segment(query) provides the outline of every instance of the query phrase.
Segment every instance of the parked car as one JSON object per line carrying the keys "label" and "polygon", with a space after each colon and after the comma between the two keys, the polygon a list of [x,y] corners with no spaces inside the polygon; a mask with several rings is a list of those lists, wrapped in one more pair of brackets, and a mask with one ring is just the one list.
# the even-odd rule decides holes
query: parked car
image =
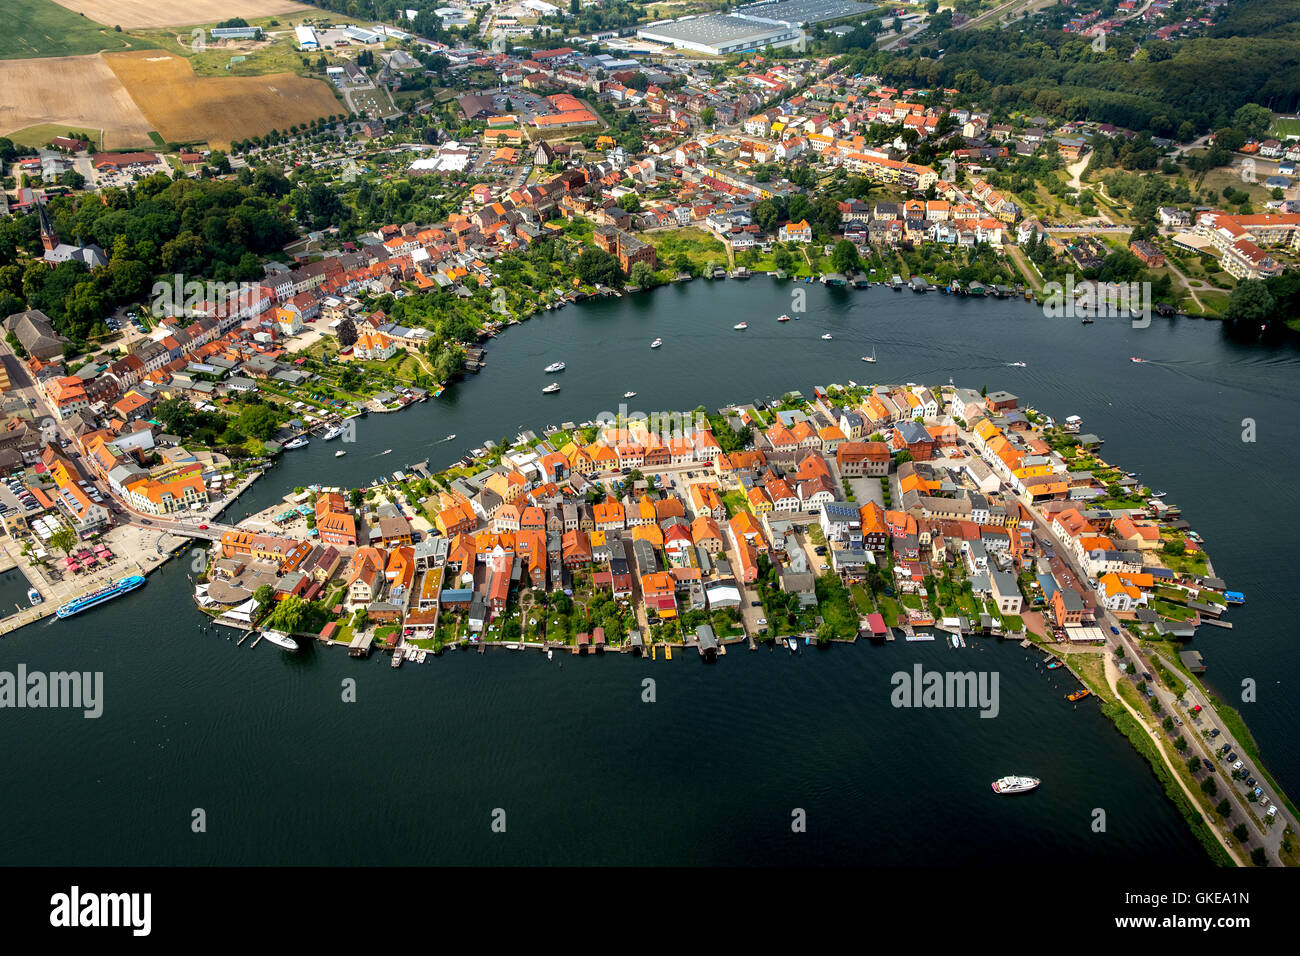
{"label": "parked car", "polygon": [[765,627],[768,623],[767,619],[763,618],[759,618],[757,624],[761,627]]}
{"label": "parked car", "polygon": [[1242,770],[1243,766],[1243,762],[1239,760],[1232,764],[1232,769],[1238,771]]}
{"label": "parked car", "polygon": [[751,607],[761,607],[761,601],[751,601],[750,604]]}
{"label": "parked car", "polygon": [[1220,734],[1220,730],[1217,728],[1212,728],[1209,733],[1209,736],[1212,738],[1218,737]]}
{"label": "parked car", "polygon": [[1114,635],[1119,636],[1120,632],[1117,626],[1111,625],[1110,629]]}

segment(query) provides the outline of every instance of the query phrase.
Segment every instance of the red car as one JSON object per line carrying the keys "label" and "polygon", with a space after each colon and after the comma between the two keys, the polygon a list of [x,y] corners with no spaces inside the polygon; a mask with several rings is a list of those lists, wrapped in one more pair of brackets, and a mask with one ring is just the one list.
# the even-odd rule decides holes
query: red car
{"label": "red car", "polygon": [[202,524],[198,525],[198,530],[206,530],[208,529],[208,525],[206,524]]}
{"label": "red car", "polygon": [[1191,712],[1193,713],[1200,713],[1202,709],[1199,704],[1192,707]]}

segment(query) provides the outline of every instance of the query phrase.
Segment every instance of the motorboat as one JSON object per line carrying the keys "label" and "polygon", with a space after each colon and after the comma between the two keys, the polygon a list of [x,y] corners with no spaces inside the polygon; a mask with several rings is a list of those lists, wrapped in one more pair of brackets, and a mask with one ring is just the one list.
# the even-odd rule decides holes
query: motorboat
{"label": "motorboat", "polygon": [[1037,778],[1013,775],[1001,778],[992,784],[992,788],[995,793],[1007,795],[1028,792],[1037,788],[1042,782]]}
{"label": "motorboat", "polygon": [[1141,357],[1132,356],[1130,359],[1131,362],[1137,363],[1141,363],[1144,361]]}
{"label": "motorboat", "polygon": [[322,434],[322,440],[328,441],[340,437],[343,433],[344,430],[342,425],[332,425]]}
{"label": "motorboat", "polygon": [[787,322],[791,320],[791,317],[787,314],[781,314],[777,319],[778,322]]}
{"label": "motorboat", "polygon": [[262,637],[266,640],[286,650],[293,651],[297,651],[299,647],[298,643],[286,633],[270,630],[266,630],[262,632]]}
{"label": "motorboat", "polygon": [[625,399],[635,397],[638,393],[630,390],[625,392],[623,396]]}
{"label": "motorboat", "polygon": [[1019,367],[1021,368],[1026,367],[1026,362],[1021,361],[1007,363],[1009,367]]}
{"label": "motorboat", "polygon": [[43,597],[37,589],[30,586],[26,594],[30,604],[34,606],[43,602]]}
{"label": "motorboat", "polygon": [[742,321],[742,322],[735,324],[733,327],[734,330],[744,330],[748,327],[746,322]]}
{"label": "motorboat", "polygon": [[566,364],[562,361],[557,361],[547,366],[544,370],[547,373],[556,373],[565,370]]}
{"label": "motorboat", "polygon": [[832,340],[832,333],[826,333],[821,336],[821,340]]}
{"label": "motorboat", "polygon": [[561,387],[558,382],[552,382],[551,384],[543,388],[542,393],[549,394],[557,393]]}
{"label": "motorboat", "polygon": [[285,443],[283,449],[290,450],[301,448],[306,446],[310,443],[305,437],[299,436]]}
{"label": "motorboat", "polygon": [[653,349],[656,349],[661,347],[663,343],[661,338],[657,338],[651,343],[650,347]]}
{"label": "motorboat", "polygon": [[341,449],[335,452],[335,457],[341,457],[346,455],[346,450]]}

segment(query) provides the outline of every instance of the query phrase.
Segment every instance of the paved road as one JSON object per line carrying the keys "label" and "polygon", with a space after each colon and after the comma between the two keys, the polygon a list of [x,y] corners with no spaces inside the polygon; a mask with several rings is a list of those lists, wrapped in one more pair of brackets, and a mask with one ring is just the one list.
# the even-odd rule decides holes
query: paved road
{"label": "paved road", "polygon": [[[1220,772],[1226,769],[1216,759],[1199,731],[1213,727],[1221,730],[1218,746],[1230,742],[1240,755],[1244,752],[1228,733],[1223,722],[1205,695],[1188,682],[1183,704],[1179,703],[1170,690],[1157,680],[1147,682],[1160,701],[1164,712],[1178,717],[1186,728],[1196,730],[1183,734],[1188,740],[1190,753],[1200,752],[1201,759],[1216,763]],[[1217,773],[1220,794],[1231,793],[1236,809],[1225,825],[1210,819],[1211,828],[1222,838],[1219,827],[1229,828],[1245,820],[1269,852],[1271,863],[1279,862],[1278,854],[1285,828],[1298,829],[1289,812],[1273,792],[1268,794],[1280,808],[1273,825],[1264,825],[1248,812],[1243,795],[1247,789],[1243,781],[1232,781],[1230,771]],[[1105,646],[1108,658],[1118,647],[1123,647],[1127,660],[1133,662],[1138,671],[1153,672],[1152,654],[1145,652],[1118,619],[1098,603],[1096,616],[1098,625],[1105,630],[1116,629],[1120,635],[1108,634]],[[1042,529],[1056,545],[1055,550],[1083,583],[1089,579],[1049,524],[1043,520],[1031,503],[1021,498],[1022,502],[1034,517],[1036,526]],[[1198,704],[1203,708],[1199,715],[1192,714],[1190,708]],[[1172,663],[1165,662],[1166,669],[1178,673]],[[1164,732],[1156,730],[1157,737]]]}

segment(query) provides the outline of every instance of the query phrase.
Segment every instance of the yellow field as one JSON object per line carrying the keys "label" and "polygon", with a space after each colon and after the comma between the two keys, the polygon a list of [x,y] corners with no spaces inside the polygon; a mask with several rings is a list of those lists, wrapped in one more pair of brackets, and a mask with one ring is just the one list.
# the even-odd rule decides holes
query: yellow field
{"label": "yellow field", "polygon": [[244,77],[197,77],[186,58],[156,50],[104,55],[104,60],[129,93],[151,125],[168,142],[207,142],[216,147],[227,147],[232,141],[288,127],[347,110],[324,81],[283,73]]}
{"label": "yellow field", "polygon": [[192,0],[179,4],[165,3],[158,0],[53,0],[58,4],[99,23],[126,28],[193,25],[215,23],[238,17],[247,19],[283,14],[295,14],[310,10],[309,6],[288,0]]}
{"label": "yellow field", "polygon": [[0,135],[42,124],[77,129],[104,129],[104,148],[113,149],[150,146],[149,132],[153,127],[100,55],[89,56],[0,61]]}

